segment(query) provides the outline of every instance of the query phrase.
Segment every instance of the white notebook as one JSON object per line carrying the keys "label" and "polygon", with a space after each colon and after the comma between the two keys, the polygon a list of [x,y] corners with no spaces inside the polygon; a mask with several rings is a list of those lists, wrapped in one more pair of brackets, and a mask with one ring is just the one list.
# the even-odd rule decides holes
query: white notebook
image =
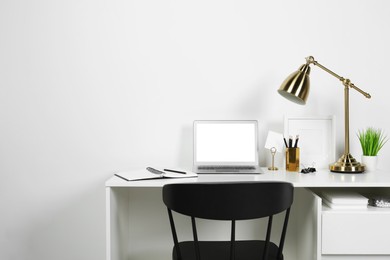
{"label": "white notebook", "polygon": [[324,199],[323,198],[323,203],[329,207],[329,208],[334,209],[366,209],[368,205],[366,204],[340,204],[330,203],[328,200]]}
{"label": "white notebook", "polygon": [[193,172],[185,170],[179,169],[168,169],[152,168],[158,171],[155,173],[153,173],[153,170],[151,171],[146,168],[145,169],[122,171],[115,173],[114,175],[127,181],[146,180],[154,179],[171,178],[190,178],[197,177],[197,174]]}
{"label": "white notebook", "polygon": [[327,200],[328,202],[329,203],[337,205],[367,205],[368,203],[368,198],[367,198],[360,194],[356,192],[339,190],[327,190],[329,191],[324,191],[321,193],[323,198]]}

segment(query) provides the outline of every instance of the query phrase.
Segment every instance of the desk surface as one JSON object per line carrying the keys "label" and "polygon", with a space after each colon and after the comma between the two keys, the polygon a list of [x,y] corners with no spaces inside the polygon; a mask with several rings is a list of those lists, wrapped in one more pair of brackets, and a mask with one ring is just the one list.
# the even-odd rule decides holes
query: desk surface
{"label": "desk surface", "polygon": [[284,181],[292,183],[296,187],[390,187],[390,171],[383,171],[367,172],[360,174],[346,174],[334,173],[327,170],[320,170],[315,173],[304,174],[295,172],[287,172],[283,170],[277,171],[270,171],[266,168],[262,168],[263,174],[204,174],[200,175],[196,178],[180,179],[160,179],[136,181],[126,181],[118,177],[114,176],[109,179],[105,182],[106,187],[161,187],[168,183],[201,182],[234,181]]}

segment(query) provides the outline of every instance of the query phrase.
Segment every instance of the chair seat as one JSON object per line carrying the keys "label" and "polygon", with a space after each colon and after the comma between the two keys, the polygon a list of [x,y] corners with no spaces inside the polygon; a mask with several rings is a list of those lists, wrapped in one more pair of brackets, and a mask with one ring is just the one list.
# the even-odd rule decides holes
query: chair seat
{"label": "chair seat", "polygon": [[[201,260],[230,260],[230,248],[231,244],[230,241],[199,241],[200,255]],[[262,260],[263,250],[265,242],[256,240],[252,240],[248,241],[236,241],[235,248],[235,260]],[[196,260],[196,257],[194,243],[193,241],[185,241],[179,243],[180,248],[182,256],[182,260]],[[271,260],[283,260],[283,256],[278,259],[277,257],[278,247],[274,243],[270,242],[269,244],[268,259]],[[173,253],[173,260],[179,260],[176,253],[176,249],[174,246]]]}

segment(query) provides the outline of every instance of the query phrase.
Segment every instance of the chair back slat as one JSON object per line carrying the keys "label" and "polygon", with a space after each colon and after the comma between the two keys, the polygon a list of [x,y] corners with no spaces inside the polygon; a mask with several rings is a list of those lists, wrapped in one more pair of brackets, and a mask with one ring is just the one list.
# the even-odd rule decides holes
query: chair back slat
{"label": "chair back slat", "polygon": [[195,252],[196,258],[197,260],[201,260],[200,255],[200,251],[198,237],[197,233],[196,222],[194,217],[191,217],[192,229],[193,233],[193,237],[195,244]]}
{"label": "chair back slat", "polygon": [[282,232],[279,245],[278,252],[278,258],[281,259],[284,245],[284,243],[286,235],[288,223],[290,212],[290,208],[289,208],[286,210],[285,217]]}
{"label": "chair back slat", "polygon": [[176,251],[177,255],[177,258],[180,259],[182,258],[180,249],[178,241],[177,233],[176,230],[172,213],[172,212],[168,207],[168,213],[171,229],[172,234],[173,236],[174,244],[177,249]]}
{"label": "chair back slat", "polygon": [[268,224],[267,229],[266,238],[264,248],[263,255],[263,259],[266,260],[268,259],[268,255],[269,245],[271,235],[273,219],[273,215],[269,216]]}
{"label": "chair back slat", "polygon": [[231,223],[231,239],[230,244],[231,242],[230,251],[230,260],[234,260],[235,258],[235,220],[232,220]]}

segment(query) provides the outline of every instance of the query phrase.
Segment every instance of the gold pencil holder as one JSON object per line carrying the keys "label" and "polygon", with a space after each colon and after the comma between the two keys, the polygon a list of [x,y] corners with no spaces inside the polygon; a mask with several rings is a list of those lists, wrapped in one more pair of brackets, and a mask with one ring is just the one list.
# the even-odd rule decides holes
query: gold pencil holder
{"label": "gold pencil holder", "polygon": [[286,170],[289,171],[299,172],[300,158],[300,152],[299,148],[287,148],[286,151]]}

